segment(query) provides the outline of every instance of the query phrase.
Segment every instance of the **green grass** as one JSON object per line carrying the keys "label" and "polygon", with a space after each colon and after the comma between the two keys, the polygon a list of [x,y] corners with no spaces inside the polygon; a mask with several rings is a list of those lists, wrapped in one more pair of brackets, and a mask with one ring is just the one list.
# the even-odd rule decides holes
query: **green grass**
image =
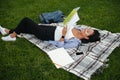
{"label": "green grass", "polygon": [[[120,32],[120,1],[118,0],[0,0],[0,25],[2,25],[8,28],[15,28],[16,26],[23,17],[28,17],[32,18],[35,22],[39,23],[38,15],[41,13],[46,12],[58,10],[62,10],[66,16],[67,15],[68,15],[71,10],[76,7],[80,6],[81,8],[78,12],[79,15],[81,19],[81,20],[77,23],[91,26],[104,30],[104,29],[108,30],[112,32]],[[0,80],[84,80],[62,69],[56,69],[49,58],[45,53],[35,46],[26,40],[25,39],[17,38],[17,42],[5,42],[0,39]],[[111,65],[107,68],[101,73],[97,75],[92,75],[92,80],[120,80],[120,48],[116,48],[112,53],[109,58],[110,60],[108,63]],[[3,36],[1,35],[0,35],[1,38]]]}

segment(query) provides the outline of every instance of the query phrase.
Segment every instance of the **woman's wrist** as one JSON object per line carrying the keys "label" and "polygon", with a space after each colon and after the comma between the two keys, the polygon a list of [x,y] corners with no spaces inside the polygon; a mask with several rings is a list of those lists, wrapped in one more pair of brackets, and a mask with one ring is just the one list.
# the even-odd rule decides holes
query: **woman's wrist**
{"label": "woman's wrist", "polygon": [[60,41],[59,39],[60,42],[64,41],[64,36],[61,36]]}
{"label": "woman's wrist", "polygon": [[64,39],[65,36],[62,35],[61,39],[62,37]]}

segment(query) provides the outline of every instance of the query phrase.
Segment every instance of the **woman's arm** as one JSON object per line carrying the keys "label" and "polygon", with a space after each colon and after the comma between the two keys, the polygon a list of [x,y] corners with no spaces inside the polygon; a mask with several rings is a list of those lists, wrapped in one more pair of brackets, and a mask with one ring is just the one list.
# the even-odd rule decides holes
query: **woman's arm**
{"label": "woman's arm", "polygon": [[81,45],[81,41],[79,39],[73,38],[72,39],[63,41],[59,42],[61,41],[49,41],[50,44],[55,45],[55,46],[61,48],[59,47],[63,47],[67,49],[68,48],[74,48],[78,46],[80,43]]}
{"label": "woman's arm", "polygon": [[67,26],[63,28],[62,32],[62,36],[59,41],[61,42],[64,41],[64,38],[67,32]]}

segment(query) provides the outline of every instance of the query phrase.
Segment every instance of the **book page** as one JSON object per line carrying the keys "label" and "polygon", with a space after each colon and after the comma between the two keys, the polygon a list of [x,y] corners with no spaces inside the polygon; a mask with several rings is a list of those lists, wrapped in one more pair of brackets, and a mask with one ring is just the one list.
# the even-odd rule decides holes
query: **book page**
{"label": "book page", "polygon": [[77,21],[79,21],[79,17],[77,11],[73,16],[72,18],[71,16],[71,18],[67,24],[67,28],[70,29],[68,28],[73,28],[76,24]]}
{"label": "book page", "polygon": [[73,26],[77,23],[76,22],[80,20],[79,15],[78,17],[77,11],[78,11],[80,7],[76,7],[78,8],[73,9],[70,13],[65,19],[63,22],[64,27],[66,25],[69,27]]}
{"label": "book page", "polygon": [[54,64],[57,68],[61,68],[61,67],[74,62],[74,61],[64,48],[59,48],[48,52],[48,54]]}

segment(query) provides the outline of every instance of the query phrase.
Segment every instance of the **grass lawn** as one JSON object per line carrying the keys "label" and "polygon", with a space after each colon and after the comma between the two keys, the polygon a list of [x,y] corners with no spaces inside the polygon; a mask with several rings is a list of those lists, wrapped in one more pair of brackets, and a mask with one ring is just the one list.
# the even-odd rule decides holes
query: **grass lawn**
{"label": "grass lawn", "polygon": [[[112,32],[120,32],[120,0],[0,0],[0,25],[2,25],[7,28],[15,28],[16,26],[23,17],[28,17],[32,18],[35,22],[39,23],[39,19],[38,16],[40,13],[58,10],[62,10],[65,15],[68,15],[71,10],[76,7],[80,6],[81,8],[78,12],[79,15],[81,19],[78,23],[81,24],[92,26],[104,30],[102,29],[108,30]],[[47,55],[41,50],[26,40],[25,39],[17,38],[17,41],[13,42],[5,42],[0,39],[0,80],[84,80],[62,69],[56,69]],[[107,68],[101,73],[97,75],[92,75],[92,80],[120,80],[120,48],[116,48],[109,57],[110,61],[108,62],[110,66]],[[2,37],[1,33],[0,37]]]}

